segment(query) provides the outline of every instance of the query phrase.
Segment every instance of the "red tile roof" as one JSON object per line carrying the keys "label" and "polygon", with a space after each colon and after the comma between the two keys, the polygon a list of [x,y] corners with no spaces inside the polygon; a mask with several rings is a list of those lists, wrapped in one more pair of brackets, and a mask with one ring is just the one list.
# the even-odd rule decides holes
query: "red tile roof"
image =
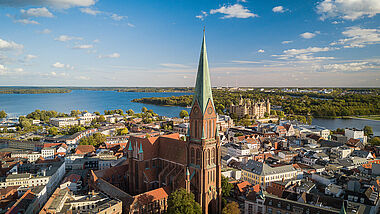
{"label": "red tile roof", "polygon": [[65,177],[64,181],[62,182],[64,183],[69,181],[73,183],[77,183],[79,180],[80,182],[81,176],[77,174],[70,174],[69,176]]}
{"label": "red tile roof", "polygon": [[75,155],[76,154],[87,154],[95,151],[95,150],[94,146],[90,145],[78,145],[76,149]]}
{"label": "red tile roof", "polygon": [[238,189],[240,192],[244,192],[244,188],[251,186],[252,186],[248,181],[244,181],[242,182],[237,184]]}

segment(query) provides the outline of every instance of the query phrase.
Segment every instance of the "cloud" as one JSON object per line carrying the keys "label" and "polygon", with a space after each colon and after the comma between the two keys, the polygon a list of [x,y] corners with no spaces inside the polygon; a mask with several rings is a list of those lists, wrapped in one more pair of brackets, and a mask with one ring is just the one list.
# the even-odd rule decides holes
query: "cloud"
{"label": "cloud", "polygon": [[162,66],[172,68],[189,68],[189,66],[181,64],[167,63],[161,63],[163,64],[159,64]]}
{"label": "cloud", "polygon": [[249,61],[239,60],[235,60],[230,62],[241,64],[258,64],[262,62],[253,61]]}
{"label": "cloud", "polygon": [[25,18],[34,17],[46,17],[51,18],[55,16],[45,7],[41,7],[43,8],[31,8],[27,10],[21,9],[20,11],[22,15],[21,16]]}
{"label": "cloud", "polygon": [[118,21],[120,21],[128,17],[126,16],[122,16],[117,14],[113,14],[110,16],[113,20]]}
{"label": "cloud", "polygon": [[7,14],[6,15],[6,16],[14,20],[12,21],[16,23],[27,24],[40,24],[39,22],[26,18],[20,18],[13,15]]}
{"label": "cloud", "polygon": [[94,16],[98,14],[103,13],[101,11],[92,9],[90,8],[80,8],[80,10],[82,13],[91,14],[89,15],[94,15]]}
{"label": "cloud", "polygon": [[51,33],[51,30],[49,29],[44,29],[40,31],[37,31],[37,33],[43,34],[47,34]]}
{"label": "cloud", "polygon": [[261,53],[263,53],[266,52],[262,49],[260,49],[256,52]]}
{"label": "cloud", "polygon": [[201,11],[201,14],[196,16],[196,18],[203,20],[204,20],[204,18],[208,16],[208,13],[204,11]]}
{"label": "cloud", "polygon": [[299,35],[301,36],[301,37],[306,39],[310,39],[316,36],[316,33],[306,32]]}
{"label": "cloud", "polygon": [[291,55],[306,54],[321,52],[324,52],[332,50],[331,48],[327,47],[319,48],[321,47],[308,47],[310,48],[302,49],[293,49],[285,50],[284,53],[288,55]]}
{"label": "cloud", "polygon": [[287,10],[282,7],[284,6],[277,6],[273,8],[272,11],[276,13],[283,13]]}
{"label": "cloud", "polygon": [[119,58],[120,56],[120,54],[118,53],[111,53],[113,54],[105,55],[99,55],[98,58]]}
{"label": "cloud", "polygon": [[353,62],[355,63],[351,63],[333,64],[319,65],[315,66],[315,70],[321,72],[353,72],[362,71],[362,70],[375,68],[376,67],[368,62]]}
{"label": "cloud", "polygon": [[37,56],[30,54],[29,54],[25,56],[25,60],[29,61],[30,60],[37,58]]}
{"label": "cloud", "polygon": [[341,39],[337,42],[332,43],[331,45],[334,45],[339,44],[344,45],[344,48],[363,47],[367,45],[374,44],[379,44],[380,42],[380,29],[367,29],[361,28],[357,26],[351,26],[353,27],[348,27],[347,30],[343,31],[342,34],[348,38],[342,39]]}
{"label": "cloud", "polygon": [[240,4],[233,4],[235,5],[223,6],[218,9],[212,9],[209,14],[213,14],[220,13],[225,15],[222,17],[221,17],[222,19],[231,18],[248,18],[253,17],[251,18],[258,17],[258,15],[253,13],[248,9],[244,7]]}
{"label": "cloud", "polygon": [[55,63],[51,66],[55,68],[64,69],[62,68],[73,70],[74,68],[74,67],[68,64],[65,64],[58,62]]}
{"label": "cloud", "polygon": [[38,22],[33,20],[27,19],[18,19],[14,20],[15,23],[30,24],[41,24]]}
{"label": "cloud", "polygon": [[364,17],[372,17],[379,13],[380,13],[380,0],[324,0],[317,5],[317,13],[321,15],[320,18],[322,20],[329,18],[334,18],[334,17],[343,19],[348,20],[355,20]]}
{"label": "cloud", "polygon": [[12,7],[16,7],[37,6],[47,6],[56,8],[61,9],[66,9],[74,7],[88,7],[94,5],[96,2],[96,0],[0,0],[0,5],[8,6]]}
{"label": "cloud", "polygon": [[7,41],[0,38],[0,51],[7,50],[18,50],[23,49],[23,45],[15,43],[16,42],[11,41]]}
{"label": "cloud", "polygon": [[6,74],[7,69],[6,68],[4,65],[0,64],[0,75],[2,75]]}
{"label": "cloud", "polygon": [[280,43],[284,44],[288,44],[294,42],[292,41],[283,41]]}
{"label": "cloud", "polygon": [[135,27],[135,25],[131,23],[128,23],[126,24],[130,27]]}
{"label": "cloud", "polygon": [[93,48],[93,45],[76,45],[78,46],[74,46],[73,49],[89,49]]}
{"label": "cloud", "polygon": [[57,41],[66,42],[66,41],[75,40],[83,40],[83,38],[81,37],[75,37],[66,35],[62,35],[54,39]]}

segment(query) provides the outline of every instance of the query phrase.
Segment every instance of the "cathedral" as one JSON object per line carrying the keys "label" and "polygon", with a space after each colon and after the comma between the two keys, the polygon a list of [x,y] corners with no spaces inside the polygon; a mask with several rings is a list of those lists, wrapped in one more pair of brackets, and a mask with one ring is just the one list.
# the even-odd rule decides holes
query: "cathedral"
{"label": "cathedral", "polygon": [[264,118],[266,113],[267,113],[269,117],[270,113],[270,108],[271,110],[270,101],[268,100],[264,101],[252,102],[251,100],[247,99],[240,98],[239,104],[237,105],[236,105],[232,103],[228,111],[232,114],[236,114],[238,118],[242,118],[248,115],[249,117],[257,119]]}
{"label": "cathedral", "polygon": [[185,140],[181,140],[178,133],[163,135],[156,137],[145,137],[131,136],[126,150],[127,160],[125,164],[105,170],[101,170],[91,173],[90,188],[104,192],[123,201],[123,213],[161,213],[165,211],[167,195],[181,187],[194,194],[196,201],[202,206],[202,213],[221,213],[221,155],[220,140],[216,125],[217,117],[212,95],[205,40],[204,34],[202,44],[194,94],[190,116],[190,124],[188,133]]}

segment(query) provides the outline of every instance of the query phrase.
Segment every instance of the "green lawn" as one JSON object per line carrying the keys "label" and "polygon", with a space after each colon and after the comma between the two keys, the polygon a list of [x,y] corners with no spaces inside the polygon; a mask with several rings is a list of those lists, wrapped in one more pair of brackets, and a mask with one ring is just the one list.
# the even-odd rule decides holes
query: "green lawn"
{"label": "green lawn", "polygon": [[369,115],[367,116],[354,116],[353,118],[365,119],[376,120],[380,120],[380,115]]}

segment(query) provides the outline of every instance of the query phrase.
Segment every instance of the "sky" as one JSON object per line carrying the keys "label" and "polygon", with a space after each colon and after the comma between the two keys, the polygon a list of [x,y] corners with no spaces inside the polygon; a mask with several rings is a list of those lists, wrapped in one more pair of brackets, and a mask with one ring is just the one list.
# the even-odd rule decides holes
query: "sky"
{"label": "sky", "polygon": [[271,87],[380,87],[380,0],[237,0],[233,1],[191,0],[56,0],[0,0],[0,86],[80,86],[145,87],[194,86],[204,26],[206,30],[206,41],[212,85],[218,87],[222,86]]}

